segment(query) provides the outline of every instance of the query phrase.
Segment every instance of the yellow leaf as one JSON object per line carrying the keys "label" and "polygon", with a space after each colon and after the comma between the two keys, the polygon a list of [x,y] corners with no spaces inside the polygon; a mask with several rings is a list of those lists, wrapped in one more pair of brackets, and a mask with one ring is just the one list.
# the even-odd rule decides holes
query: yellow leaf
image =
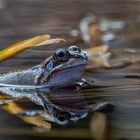
{"label": "yellow leaf", "polygon": [[58,39],[60,38],[54,39],[49,39],[51,38],[50,35],[46,34],[46,35],[37,36],[26,40],[22,41],[11,46],[1,51],[0,52],[0,62],[1,62],[13,56],[14,56],[19,53],[29,48],[35,47],[38,46],[50,44],[57,43],[61,41],[65,41],[62,39]]}

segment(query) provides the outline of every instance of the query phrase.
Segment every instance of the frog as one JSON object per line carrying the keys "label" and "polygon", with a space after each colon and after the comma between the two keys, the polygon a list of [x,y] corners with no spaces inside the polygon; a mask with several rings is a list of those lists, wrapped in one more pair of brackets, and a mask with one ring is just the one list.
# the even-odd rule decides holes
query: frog
{"label": "frog", "polygon": [[15,86],[13,85],[18,85],[22,87],[26,86],[24,85],[32,86],[36,86],[40,85],[49,87],[60,88],[70,86],[76,84],[81,81],[82,82],[87,83],[82,78],[84,71],[88,63],[88,59],[87,55],[83,52],[76,46],[71,46],[66,49],[62,48],[58,49],[54,52],[52,56],[49,57],[42,62],[40,64],[33,67],[25,70],[7,73],[0,76],[0,82],[1,84],[10,85]]}

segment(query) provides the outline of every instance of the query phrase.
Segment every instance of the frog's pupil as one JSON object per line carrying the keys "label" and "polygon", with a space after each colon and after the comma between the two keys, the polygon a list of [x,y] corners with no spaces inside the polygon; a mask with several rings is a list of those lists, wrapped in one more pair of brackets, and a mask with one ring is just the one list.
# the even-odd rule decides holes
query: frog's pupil
{"label": "frog's pupil", "polygon": [[63,122],[67,119],[63,116],[61,114],[59,117],[58,115],[58,120],[62,122]]}
{"label": "frog's pupil", "polygon": [[65,55],[66,54],[62,51],[61,50],[58,54],[58,57],[64,57]]}
{"label": "frog's pupil", "polygon": [[77,51],[78,49],[77,48],[73,48],[73,51]]}
{"label": "frog's pupil", "polygon": [[55,52],[53,57],[54,59],[57,63],[67,61],[69,59],[69,55],[68,51],[64,50],[57,50],[59,51]]}

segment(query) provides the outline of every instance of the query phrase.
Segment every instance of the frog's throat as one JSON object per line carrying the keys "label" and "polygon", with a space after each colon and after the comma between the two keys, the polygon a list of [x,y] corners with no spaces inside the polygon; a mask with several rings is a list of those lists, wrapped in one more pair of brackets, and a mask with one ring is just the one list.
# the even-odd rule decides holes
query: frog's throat
{"label": "frog's throat", "polygon": [[49,72],[45,80],[47,82],[51,79],[53,74],[58,73],[60,71],[64,71],[69,69],[69,70],[73,68],[84,66],[86,64],[78,64],[80,65],[76,65],[63,68],[62,67],[58,67],[54,69],[53,70],[50,74]]}

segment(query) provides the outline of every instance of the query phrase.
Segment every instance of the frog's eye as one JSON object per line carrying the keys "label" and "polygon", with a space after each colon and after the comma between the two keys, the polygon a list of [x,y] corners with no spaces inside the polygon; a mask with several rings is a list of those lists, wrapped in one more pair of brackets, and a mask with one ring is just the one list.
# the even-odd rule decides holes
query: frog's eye
{"label": "frog's eye", "polygon": [[80,52],[82,51],[76,46],[70,46],[68,49],[69,51]]}
{"label": "frog's eye", "polygon": [[55,121],[59,124],[64,125],[62,124],[67,124],[69,121],[71,117],[70,113],[64,112],[60,112],[62,113],[55,113],[54,116]]}
{"label": "frog's eye", "polygon": [[69,52],[68,51],[64,49],[59,49],[61,50],[57,50],[54,54],[53,57],[55,61],[60,62],[64,62],[68,60],[70,56]]}

